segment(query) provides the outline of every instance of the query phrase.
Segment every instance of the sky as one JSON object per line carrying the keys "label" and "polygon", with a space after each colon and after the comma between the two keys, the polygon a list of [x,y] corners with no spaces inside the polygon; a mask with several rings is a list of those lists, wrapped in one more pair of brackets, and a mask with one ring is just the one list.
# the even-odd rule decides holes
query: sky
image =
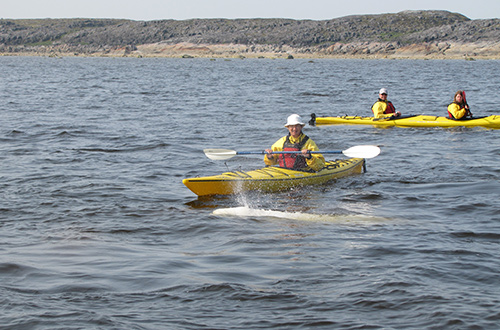
{"label": "sky", "polygon": [[120,18],[144,21],[166,19],[184,20],[195,18],[282,18],[323,20],[352,15],[395,13],[406,10],[444,10],[462,14],[472,19],[500,18],[500,0],[421,0],[417,1],[399,0],[13,0],[7,1],[0,6],[0,18],[10,19],[29,18]]}

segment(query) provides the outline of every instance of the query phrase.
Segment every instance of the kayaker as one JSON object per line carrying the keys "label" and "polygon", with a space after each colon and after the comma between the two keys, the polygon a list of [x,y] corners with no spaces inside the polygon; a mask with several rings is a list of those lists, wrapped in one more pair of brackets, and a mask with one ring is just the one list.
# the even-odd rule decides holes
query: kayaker
{"label": "kayaker", "polygon": [[448,114],[450,119],[459,120],[465,119],[468,117],[472,118],[472,114],[466,101],[464,95],[464,91],[460,90],[456,92],[454,96],[453,101],[448,107]]}
{"label": "kayaker", "polygon": [[375,118],[380,118],[399,117],[401,116],[401,112],[397,112],[392,102],[387,100],[388,93],[386,88],[381,88],[379,92],[379,97],[377,101],[373,104],[372,109]]}
{"label": "kayaker", "polygon": [[[285,126],[289,131],[288,135],[283,137],[273,144],[271,149],[266,149],[266,155],[264,159],[265,164],[270,166],[274,165],[278,165],[283,168],[288,168],[296,170],[309,171],[318,171],[325,166],[325,160],[322,154],[316,153],[310,153],[310,151],[319,151],[319,149],[314,141],[302,132],[302,130],[305,125],[301,118],[298,114],[292,114],[287,119]],[[273,151],[301,151],[301,154],[272,154]]]}

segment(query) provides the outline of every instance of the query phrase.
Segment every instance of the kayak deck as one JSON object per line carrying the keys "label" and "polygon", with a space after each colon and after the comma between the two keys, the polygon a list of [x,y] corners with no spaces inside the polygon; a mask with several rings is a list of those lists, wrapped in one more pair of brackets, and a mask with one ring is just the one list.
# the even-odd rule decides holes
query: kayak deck
{"label": "kayak deck", "polygon": [[311,121],[309,122],[312,126],[317,125],[331,125],[340,124],[363,125],[385,126],[408,127],[455,127],[459,126],[470,127],[475,127],[477,126],[489,128],[500,128],[500,115],[492,115],[485,117],[476,118],[461,120],[454,120],[446,117],[426,115],[418,115],[404,116],[396,118],[380,118],[356,116],[321,117],[316,117],[316,114],[311,114]]}
{"label": "kayak deck", "polygon": [[331,180],[363,172],[365,161],[363,158],[350,158],[339,160],[326,162],[326,166],[318,172],[308,172],[298,171],[276,167],[267,167],[246,172],[242,171],[226,172],[219,175],[195,178],[187,178],[182,181],[192,192],[199,196],[214,195],[225,195],[241,193],[247,191],[273,192],[287,190],[294,187],[325,183]]}

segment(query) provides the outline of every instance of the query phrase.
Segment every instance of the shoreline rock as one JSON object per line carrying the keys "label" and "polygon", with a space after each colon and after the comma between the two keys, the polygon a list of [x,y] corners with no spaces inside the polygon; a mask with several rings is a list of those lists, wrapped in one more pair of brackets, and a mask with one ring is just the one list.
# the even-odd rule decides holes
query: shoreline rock
{"label": "shoreline rock", "polygon": [[242,58],[303,59],[394,59],[435,59],[496,60],[500,59],[500,42],[459,43],[455,42],[438,42],[404,45],[398,45],[391,42],[374,42],[337,43],[325,48],[313,47],[294,47],[286,45],[277,46],[269,45],[219,44],[198,44],[183,42],[174,44],[162,43],[147,44],[134,46],[114,47],[103,47],[99,49],[86,49],[71,47],[67,45],[49,46],[40,46],[35,49],[19,47],[8,52],[0,52],[0,56],[33,56],[56,57],[126,57],[149,58]]}

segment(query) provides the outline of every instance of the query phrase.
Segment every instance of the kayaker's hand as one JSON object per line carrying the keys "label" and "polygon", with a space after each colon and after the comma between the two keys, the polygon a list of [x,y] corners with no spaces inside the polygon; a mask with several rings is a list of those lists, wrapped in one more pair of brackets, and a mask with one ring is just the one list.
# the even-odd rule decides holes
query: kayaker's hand
{"label": "kayaker's hand", "polygon": [[265,150],[266,156],[269,160],[273,160],[275,159],[275,155],[272,154],[273,150],[271,149],[267,149]]}
{"label": "kayaker's hand", "polygon": [[467,103],[464,107],[464,108],[466,111],[466,116],[469,116],[471,119],[473,116],[471,112],[468,104]]}
{"label": "kayaker's hand", "polygon": [[311,159],[312,157],[310,150],[304,149],[302,150],[301,151],[303,156],[307,159]]}

